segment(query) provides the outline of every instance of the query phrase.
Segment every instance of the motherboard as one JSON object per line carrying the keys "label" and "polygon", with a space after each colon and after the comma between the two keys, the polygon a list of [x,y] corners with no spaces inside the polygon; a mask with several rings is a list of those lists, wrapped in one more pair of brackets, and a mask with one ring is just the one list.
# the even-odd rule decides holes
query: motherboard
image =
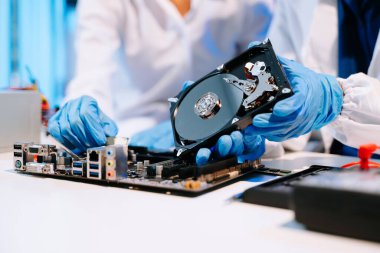
{"label": "motherboard", "polygon": [[59,148],[55,145],[28,143],[15,143],[14,148],[14,167],[17,172],[27,174],[95,184],[112,186],[138,190],[145,190],[169,194],[192,196],[196,196],[236,181],[253,173],[268,174],[279,176],[287,175],[291,171],[271,170],[259,164],[261,160],[249,161],[239,164],[234,157],[218,161],[214,161],[202,166],[198,166],[193,163],[175,157],[174,153],[161,153],[149,152],[145,147],[135,147],[126,145],[114,144],[93,148],[89,148],[83,156],[78,156],[65,149]]}

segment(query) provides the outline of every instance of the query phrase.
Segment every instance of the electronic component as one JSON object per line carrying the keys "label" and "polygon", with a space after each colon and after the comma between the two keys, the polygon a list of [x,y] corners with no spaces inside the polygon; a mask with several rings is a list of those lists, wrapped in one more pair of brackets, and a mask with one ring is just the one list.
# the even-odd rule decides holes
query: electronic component
{"label": "electronic component", "polygon": [[380,242],[380,236],[378,232],[380,225],[380,214],[378,210],[380,209],[380,175],[378,170],[374,169],[368,171],[364,171],[352,169],[344,170],[333,170],[318,174],[312,177],[308,177],[295,184],[292,200],[292,208],[295,213],[295,219],[310,229],[335,234]]}
{"label": "electronic component", "polygon": [[249,189],[243,193],[242,197],[243,201],[256,204],[275,207],[290,209],[294,210],[296,220],[304,225],[309,229],[335,234],[380,242],[380,237],[378,233],[378,229],[380,225],[380,215],[378,211],[380,207],[380,174],[378,170],[374,169],[369,170],[351,169],[346,169],[314,165],[303,171],[292,174],[288,176],[278,178],[274,180]]}
{"label": "electronic component", "polygon": [[87,175],[87,162],[84,160],[77,160],[72,163],[72,175],[75,176],[79,176],[83,177]]}
{"label": "electronic component", "polygon": [[[262,205],[275,207],[279,208],[290,209],[291,203],[291,198],[295,184],[304,178],[309,176],[313,176],[319,173],[322,173],[327,170],[332,170],[328,167],[312,166],[305,170],[287,175],[251,188],[247,190],[243,193],[242,198],[244,202]],[[263,172],[267,171],[272,170],[267,168],[261,168]]]}
{"label": "electronic component", "polygon": [[128,146],[126,145],[108,145],[110,146],[106,146],[105,150],[106,158],[106,179],[109,180],[115,180],[118,178],[123,178],[127,177],[128,161]]}
{"label": "electronic component", "polygon": [[117,144],[88,149],[85,158],[73,157],[67,152],[52,145],[43,145],[31,143],[15,143],[14,148],[15,170],[21,173],[78,181],[135,189],[148,190],[170,194],[195,196],[220,187],[252,173],[267,173],[280,176],[285,174],[281,171],[266,172],[261,164],[257,161],[246,162],[239,165],[234,157],[201,166],[197,166],[193,163],[180,159],[173,153],[160,153],[148,152],[146,148],[133,147]]}
{"label": "electronic component", "polygon": [[[14,149],[14,165],[16,169],[21,170],[25,170],[30,172],[35,171],[47,173],[53,171],[57,170],[57,148],[53,145],[43,145],[31,143],[16,143],[13,145]],[[52,170],[47,168],[53,166]],[[40,166],[37,164],[43,164]]]}
{"label": "electronic component", "polygon": [[177,97],[169,99],[171,103],[171,119],[177,155],[183,159],[192,160],[198,148],[213,146],[219,137],[224,134],[228,134],[235,130],[244,128],[251,124],[253,117],[259,113],[270,112],[275,104],[293,94],[288,81],[279,62],[269,40],[259,45],[254,46],[209,74],[201,78],[188,88],[180,93]]}
{"label": "electronic component", "polygon": [[103,174],[105,166],[105,159],[106,161],[105,154],[105,147],[98,147],[96,148],[91,148],[87,149],[87,178],[96,179],[100,180],[105,178]]}
{"label": "electronic component", "polygon": [[47,174],[54,174],[54,165],[50,163],[42,163],[32,162],[28,162],[27,161],[25,170],[28,172],[40,173]]}
{"label": "electronic component", "polygon": [[[67,153],[65,152],[61,152],[57,157],[56,169],[55,172],[61,174],[67,175],[71,175],[72,173],[72,157],[67,155]],[[54,175],[54,172],[53,173]]]}
{"label": "electronic component", "polygon": [[26,152],[24,152],[24,151],[28,144],[24,143],[15,143],[14,146],[14,160],[13,158],[15,168],[21,170],[25,170],[26,160]]}

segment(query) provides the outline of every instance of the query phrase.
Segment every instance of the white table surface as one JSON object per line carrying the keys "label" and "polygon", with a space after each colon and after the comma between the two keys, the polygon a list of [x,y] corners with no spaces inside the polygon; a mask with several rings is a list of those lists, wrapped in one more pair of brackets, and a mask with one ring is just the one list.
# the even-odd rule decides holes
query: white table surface
{"label": "white table surface", "polygon": [[[68,181],[35,177],[14,173],[12,167],[12,153],[0,154],[0,253],[17,252],[143,252],[237,252],[322,252],[380,252],[380,244],[359,240],[308,231],[295,222],[291,211],[243,203],[231,200],[232,196],[252,186],[252,182],[239,182],[196,198],[191,198],[93,185]],[[291,163],[305,165],[317,161],[321,163],[343,162],[331,155],[304,153],[287,154],[282,160],[266,161],[265,164],[295,168]]]}

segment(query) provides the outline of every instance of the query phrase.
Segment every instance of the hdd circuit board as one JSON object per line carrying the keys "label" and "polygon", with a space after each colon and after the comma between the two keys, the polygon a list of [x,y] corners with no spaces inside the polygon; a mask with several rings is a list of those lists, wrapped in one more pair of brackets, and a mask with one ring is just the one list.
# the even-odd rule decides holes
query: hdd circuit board
{"label": "hdd circuit board", "polygon": [[66,150],[58,148],[54,145],[29,143],[15,143],[14,148],[14,168],[19,173],[81,182],[140,190],[145,190],[169,194],[192,196],[196,196],[236,181],[252,173],[263,173],[281,176],[290,173],[290,171],[269,170],[260,165],[259,160],[237,164],[235,157],[215,162],[202,166],[198,166],[175,157],[172,153],[153,153],[142,147],[128,147],[128,145],[110,145],[88,149],[84,157],[77,157]]}

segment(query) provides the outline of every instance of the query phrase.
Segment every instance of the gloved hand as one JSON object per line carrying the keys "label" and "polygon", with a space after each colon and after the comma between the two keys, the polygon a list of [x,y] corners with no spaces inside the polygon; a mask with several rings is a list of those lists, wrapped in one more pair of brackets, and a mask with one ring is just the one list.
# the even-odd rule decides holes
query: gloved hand
{"label": "gloved hand", "polygon": [[282,141],[302,135],[316,129],[319,129],[335,119],[341,112],[343,101],[343,92],[335,77],[329,75],[317,73],[309,69],[294,61],[279,57],[294,93],[294,95],[277,103],[274,107],[272,113],[259,114],[253,118],[253,131],[257,134],[271,141]]}
{"label": "gloved hand", "polygon": [[249,126],[241,131],[235,131],[228,135],[224,135],[219,138],[215,146],[210,149],[206,148],[201,148],[197,153],[196,157],[196,161],[197,165],[202,165],[206,164],[209,160],[212,154],[218,158],[222,158],[231,155],[236,155],[239,163],[241,163],[247,160],[255,160],[259,158],[264,154],[265,150],[265,140],[256,134],[253,130],[253,126]]}
{"label": "gloved hand", "polygon": [[131,139],[129,144],[135,146],[142,146],[146,147],[150,150],[159,151],[166,151],[174,149],[174,140],[172,130],[171,123],[169,120],[163,122],[152,128],[141,132],[134,135]]}
{"label": "gloved hand", "polygon": [[81,96],[83,97],[68,101],[49,121],[48,126],[48,130],[52,136],[74,152],[78,154],[84,152],[87,148],[101,146],[106,143],[106,137],[112,137],[117,135],[118,129],[114,121],[112,120],[101,111],[95,99],[88,96]]}

